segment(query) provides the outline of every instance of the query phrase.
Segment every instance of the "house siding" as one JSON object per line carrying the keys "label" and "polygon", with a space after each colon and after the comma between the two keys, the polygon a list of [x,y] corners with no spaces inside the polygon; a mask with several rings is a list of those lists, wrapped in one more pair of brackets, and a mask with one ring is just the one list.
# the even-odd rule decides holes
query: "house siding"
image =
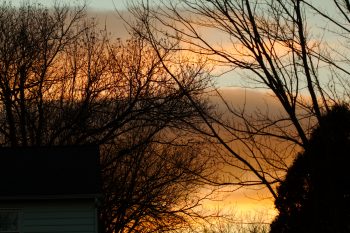
{"label": "house siding", "polygon": [[25,201],[27,202],[0,203],[0,208],[16,209],[20,210],[21,217],[20,218],[20,232],[23,233],[96,233],[97,225],[96,227],[97,222],[96,209],[93,201]]}

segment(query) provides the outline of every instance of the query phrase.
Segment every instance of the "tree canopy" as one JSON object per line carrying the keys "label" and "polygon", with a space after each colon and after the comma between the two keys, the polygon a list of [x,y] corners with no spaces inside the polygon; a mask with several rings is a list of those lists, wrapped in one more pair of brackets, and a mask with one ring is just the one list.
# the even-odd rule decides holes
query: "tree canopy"
{"label": "tree canopy", "polygon": [[[126,21],[131,37],[127,40],[114,39],[92,19],[87,18],[85,6],[74,8],[57,5],[50,9],[34,4],[24,3],[19,9],[4,2],[0,7],[0,141],[1,146],[59,145],[92,143],[101,145],[104,178],[103,226],[107,232],[140,232],[170,230],[181,228],[198,216],[194,209],[202,199],[196,192],[204,184],[211,184],[217,187],[230,186],[235,190],[242,187],[265,188],[277,202],[281,199],[276,187],[282,182],[279,190],[284,190],[284,181],[301,191],[297,194],[286,193],[301,206],[309,202],[298,194],[305,192],[305,178],[313,171],[314,193],[320,195],[327,187],[317,183],[323,178],[329,187],[336,184],[327,180],[342,176],[346,162],[342,156],[330,158],[331,150],[340,155],[343,147],[335,148],[329,135],[339,136],[324,125],[323,121],[341,108],[331,107],[348,103],[350,98],[349,65],[350,4],[345,0],[330,0],[326,8],[318,1],[247,0],[237,1],[165,0],[153,7],[146,0],[132,2],[128,10],[134,18]],[[221,73],[230,75],[241,88],[262,90],[272,96],[279,107],[278,112],[267,109],[247,110],[246,106],[233,106],[212,82]],[[206,98],[207,90],[218,96],[226,112],[213,111]],[[324,128],[334,134],[320,133],[328,138],[313,139]],[[317,151],[311,141],[322,141],[317,145],[326,146],[323,151]],[[222,166],[215,171],[227,172],[214,175],[210,169],[213,164]],[[292,174],[300,171],[305,177],[286,175],[287,170]],[[338,176],[326,176],[322,171],[330,171]],[[300,151],[304,151],[292,165],[295,157]],[[294,206],[292,211],[299,211],[299,206]],[[345,130],[347,126],[340,126],[339,130]],[[315,159],[308,153],[321,157]],[[218,36],[214,41],[212,35]]]}
{"label": "tree canopy", "polygon": [[350,143],[349,137],[350,133],[350,110],[345,106],[334,106],[331,111],[322,117],[319,125],[313,131],[311,136],[309,145],[304,152],[298,155],[294,162],[288,170],[285,180],[281,183],[277,189],[278,198],[275,201],[275,205],[279,213],[271,225],[271,233],[280,232],[349,232],[349,226],[348,219],[350,215],[350,190],[348,170]]}
{"label": "tree canopy", "polygon": [[[192,66],[179,63],[172,69],[177,72],[182,88],[165,71],[157,54],[147,41],[136,34],[131,34],[128,39],[113,38],[104,27],[88,16],[85,5],[74,7],[58,3],[50,9],[38,4],[25,1],[17,8],[6,1],[0,4],[0,145],[13,147],[96,144],[100,146],[103,183],[103,197],[100,208],[101,227],[104,232],[151,232],[181,228],[190,224],[189,219],[200,218],[195,209],[205,196],[196,191],[204,184],[201,177],[210,174],[205,158],[199,156],[205,148],[201,141],[190,135],[188,124],[198,124],[198,114],[185,96],[188,92],[196,99],[196,103],[209,111],[209,105],[201,96],[209,81],[203,66],[196,64]],[[162,53],[163,58],[171,60],[181,59],[176,53]]]}
{"label": "tree canopy", "polygon": [[[200,129],[207,139],[219,148],[219,156],[227,166],[232,168],[226,175],[232,179],[215,180],[225,185],[230,184],[235,187],[258,187],[265,186],[273,198],[277,198],[276,185],[283,180],[284,175],[297,153],[308,147],[311,132],[314,126],[320,123],[321,116],[329,111],[332,106],[349,102],[349,62],[348,51],[350,12],[348,1],[335,0],[327,2],[327,8],[322,2],[295,0],[291,1],[273,0],[214,1],[188,0],[163,1],[155,6],[150,5],[148,1],[139,0],[129,9],[137,20],[133,29],[150,43],[157,52],[174,50],[200,57],[198,61],[206,60],[206,65],[212,68],[212,76],[229,75],[233,84],[239,87],[252,90],[258,89],[273,97],[280,108],[277,112],[270,109],[269,102],[266,107],[249,111],[247,105],[238,106],[232,105],[230,100],[221,95],[220,87],[212,87],[222,99],[226,115],[200,114],[206,126]],[[176,80],[177,76],[170,68],[165,70]],[[187,99],[192,99],[191,95],[187,95]]]}

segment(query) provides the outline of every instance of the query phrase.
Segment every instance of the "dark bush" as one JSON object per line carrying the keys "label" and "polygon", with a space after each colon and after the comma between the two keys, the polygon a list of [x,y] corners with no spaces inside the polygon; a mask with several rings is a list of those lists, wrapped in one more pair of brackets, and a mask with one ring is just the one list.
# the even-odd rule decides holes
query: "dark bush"
{"label": "dark bush", "polygon": [[278,188],[278,197],[275,201],[275,206],[280,213],[271,224],[271,233],[312,232],[350,232],[350,177],[349,173],[350,151],[350,112],[347,106],[335,106],[331,111],[322,117],[320,124],[314,129],[310,139],[310,142],[303,153],[299,154],[288,171],[285,179]]}

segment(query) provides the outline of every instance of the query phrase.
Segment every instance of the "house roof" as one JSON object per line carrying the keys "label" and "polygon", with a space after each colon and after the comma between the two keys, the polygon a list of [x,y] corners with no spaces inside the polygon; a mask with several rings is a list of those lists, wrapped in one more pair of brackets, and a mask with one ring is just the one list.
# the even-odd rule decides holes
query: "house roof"
{"label": "house roof", "polygon": [[12,148],[0,148],[0,199],[43,198],[60,198],[64,197],[69,198],[80,198],[95,197],[100,191],[99,146],[68,146],[66,147],[34,147]]}

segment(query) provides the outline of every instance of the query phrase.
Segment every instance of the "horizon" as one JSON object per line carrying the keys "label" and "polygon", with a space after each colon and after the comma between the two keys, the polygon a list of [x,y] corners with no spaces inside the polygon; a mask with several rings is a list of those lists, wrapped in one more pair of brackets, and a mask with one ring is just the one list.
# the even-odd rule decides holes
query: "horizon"
{"label": "horizon", "polygon": [[[272,199],[266,198],[266,193],[264,192],[247,189],[246,191],[244,188],[238,191],[226,192],[218,199],[222,198],[222,201],[209,201],[205,208],[212,210],[219,208],[225,212],[234,210],[235,213],[238,213],[243,216],[248,214],[251,215],[259,215],[263,212],[264,221],[272,221],[277,212],[274,208],[274,204]],[[126,29],[125,23],[118,15],[115,11],[115,7],[120,10],[128,14],[126,10],[124,1],[102,0],[91,0],[87,2],[88,11],[87,9],[88,16],[96,18],[99,25],[105,24],[109,32],[111,32],[114,37],[125,39],[129,37],[129,35]],[[271,99],[267,94],[266,96],[265,90],[254,90],[241,88],[234,84],[232,84],[232,73],[229,73],[224,76],[217,79],[219,84],[218,87],[222,92],[224,97],[227,97],[229,101],[231,101],[242,106],[247,103],[243,101],[248,100],[250,109],[261,108],[265,107],[266,100]],[[54,0],[47,1],[43,0],[33,2],[41,3],[45,6],[51,6],[54,2]],[[19,5],[22,0],[17,0],[13,1],[13,5]],[[66,0],[62,2],[71,4],[70,0]],[[262,194],[264,197],[260,198]]]}
{"label": "horizon", "polygon": [[[320,107],[316,104],[317,108],[321,109],[319,116],[328,111],[327,104],[324,111],[322,101],[330,96],[321,96],[324,92],[328,94],[325,90],[328,79],[326,79],[331,73],[327,73],[329,67],[321,65],[315,69],[318,71],[313,74],[315,78],[315,86],[321,86],[316,91],[316,97],[314,103],[310,96],[310,87],[317,89],[313,85],[303,80],[304,70],[299,68],[291,68],[294,63],[300,64],[298,46],[288,42],[276,40],[276,44],[272,38],[272,43],[262,43],[262,49],[271,50],[272,57],[281,63],[276,65],[278,66],[276,74],[270,75],[265,75],[273,79],[277,77],[281,79],[281,84],[264,80],[264,74],[268,73],[272,70],[275,71],[274,64],[267,65],[266,71],[260,67],[258,71],[260,63],[256,62],[261,60],[253,56],[250,57],[251,50],[236,45],[233,41],[230,34],[215,34],[218,28],[210,30],[201,26],[194,27],[204,40],[209,42],[214,50],[223,51],[223,54],[229,54],[229,58],[227,63],[222,62],[215,56],[219,53],[208,53],[200,46],[192,48],[192,54],[200,54],[200,58],[204,57],[208,69],[201,70],[210,77],[210,81],[206,89],[204,94],[200,96],[204,100],[208,99],[210,104],[215,105],[215,110],[221,118],[215,118],[217,115],[212,118],[223,124],[216,129],[219,133],[215,134],[208,133],[209,136],[213,135],[217,135],[225,144],[233,153],[223,147],[217,146],[219,153],[215,155],[210,154],[213,158],[217,158],[223,163],[215,165],[215,169],[220,172],[217,179],[221,181],[221,175],[224,182],[227,177],[227,186],[217,194],[217,200],[210,200],[203,203],[203,210],[209,212],[213,210],[219,209],[225,212],[233,211],[241,216],[246,214],[255,215],[261,214],[265,221],[271,222],[278,213],[273,200],[277,199],[277,193],[275,196],[276,187],[285,177],[283,172],[287,172],[294,159],[306,148],[308,137],[317,123],[317,116],[313,115],[315,110],[309,105],[320,102]],[[106,32],[102,30],[105,27],[111,38],[117,41],[119,48],[124,48],[124,45],[128,45],[128,38],[130,38],[130,32],[127,27],[128,23],[132,24],[133,17],[127,9],[127,0],[120,1],[116,0],[92,0],[86,1],[87,11],[87,17],[92,18],[97,21],[97,31]],[[259,182],[260,177],[252,173],[247,173],[246,163],[239,164],[243,155],[243,161],[245,155],[254,162],[248,161],[248,164],[252,164],[257,167],[258,175],[260,172],[265,179],[265,170],[270,166],[276,168],[271,173],[267,172],[268,182]],[[319,29],[314,29],[308,25],[307,29],[310,28],[311,39],[306,43],[306,47],[312,44],[322,43],[322,39],[311,33],[318,33]],[[327,37],[331,32],[325,30],[325,39],[330,47],[334,44],[336,37]],[[46,7],[50,7],[55,1],[36,0],[38,1],[28,1],[31,3],[38,3],[42,4]],[[189,48],[184,46],[176,50],[181,58],[188,55],[182,52]],[[113,68],[120,66],[124,69],[128,65],[115,65],[122,64],[120,59],[114,59]],[[84,1],[76,1],[62,0],[62,4],[76,5]],[[334,93],[332,88],[329,92],[337,97],[343,94],[336,88],[339,86],[334,86]],[[133,53],[125,49],[127,55],[131,54],[138,58],[142,56],[142,52],[150,50],[144,50],[139,53]],[[300,139],[300,131],[293,125],[296,120],[305,136]],[[314,27],[317,23],[317,16],[307,21]],[[210,138],[210,150],[215,147],[215,139]],[[16,6],[20,5],[23,0],[17,0],[10,2]],[[84,73],[80,73],[79,78],[91,76]],[[102,61],[112,61],[111,56],[107,58],[103,57]],[[134,61],[134,57],[124,56],[129,61]],[[100,75],[106,79],[111,77],[115,78],[116,76]],[[138,44],[132,47],[141,50],[142,47]],[[112,91],[107,93],[118,93],[117,89],[109,89]],[[247,143],[243,140],[252,138],[251,144]],[[331,107],[334,99],[330,98],[326,100],[331,102],[329,104]],[[295,114],[295,121],[287,114]],[[235,172],[239,173],[240,169],[245,172],[235,176]],[[310,58],[310,63],[313,63],[314,53]],[[289,103],[292,109],[292,113],[288,112]],[[104,55],[106,50],[97,50]],[[103,83],[98,80],[95,87]],[[182,65],[183,60],[178,60],[182,62],[172,62]],[[128,72],[125,77],[129,78],[132,77]],[[75,103],[77,99],[75,95],[72,99]],[[253,43],[252,49],[259,46]],[[269,161],[271,155],[277,156]],[[269,185],[270,185],[269,189],[261,183]],[[169,42],[174,37],[168,36]],[[158,75],[154,80],[159,81]],[[293,142],[292,147],[287,143]],[[236,150],[239,156],[235,157]],[[344,84],[344,91],[346,94],[346,88]],[[9,31],[13,30],[14,26],[8,30]],[[242,136],[242,131],[247,134]],[[192,56],[188,61],[192,62]],[[240,67],[240,63],[246,64]],[[283,93],[279,96],[275,93]],[[174,60],[179,57],[173,56]],[[148,53],[145,57],[149,59]],[[340,53],[340,56],[347,56]],[[268,163],[264,164],[263,159]],[[160,38],[166,34],[161,34]],[[320,59],[320,63],[325,62]],[[184,76],[187,81],[188,76]],[[287,106],[282,104],[287,102]],[[187,31],[184,33],[186,38]],[[153,46],[147,47],[153,49]],[[214,92],[218,91],[219,95]],[[122,16],[118,15],[118,11]],[[182,26],[178,26],[180,30]],[[83,27],[89,29],[91,27]],[[144,39],[149,37],[141,37]],[[154,47],[158,48],[158,44]],[[82,68],[86,64],[82,64]],[[174,75],[170,77],[178,77]],[[260,81],[258,77],[262,77]],[[164,114],[168,114],[166,110]],[[256,136],[258,139],[254,141]],[[253,50],[252,54],[256,53]],[[198,58],[194,55],[193,58]],[[164,63],[159,63],[165,66]],[[345,66],[344,70],[349,65]],[[260,135],[261,144],[259,140]],[[331,14],[335,12],[331,11]],[[277,182],[271,182],[272,180]],[[256,81],[253,85],[254,80]],[[264,187],[261,189],[257,188]]]}

